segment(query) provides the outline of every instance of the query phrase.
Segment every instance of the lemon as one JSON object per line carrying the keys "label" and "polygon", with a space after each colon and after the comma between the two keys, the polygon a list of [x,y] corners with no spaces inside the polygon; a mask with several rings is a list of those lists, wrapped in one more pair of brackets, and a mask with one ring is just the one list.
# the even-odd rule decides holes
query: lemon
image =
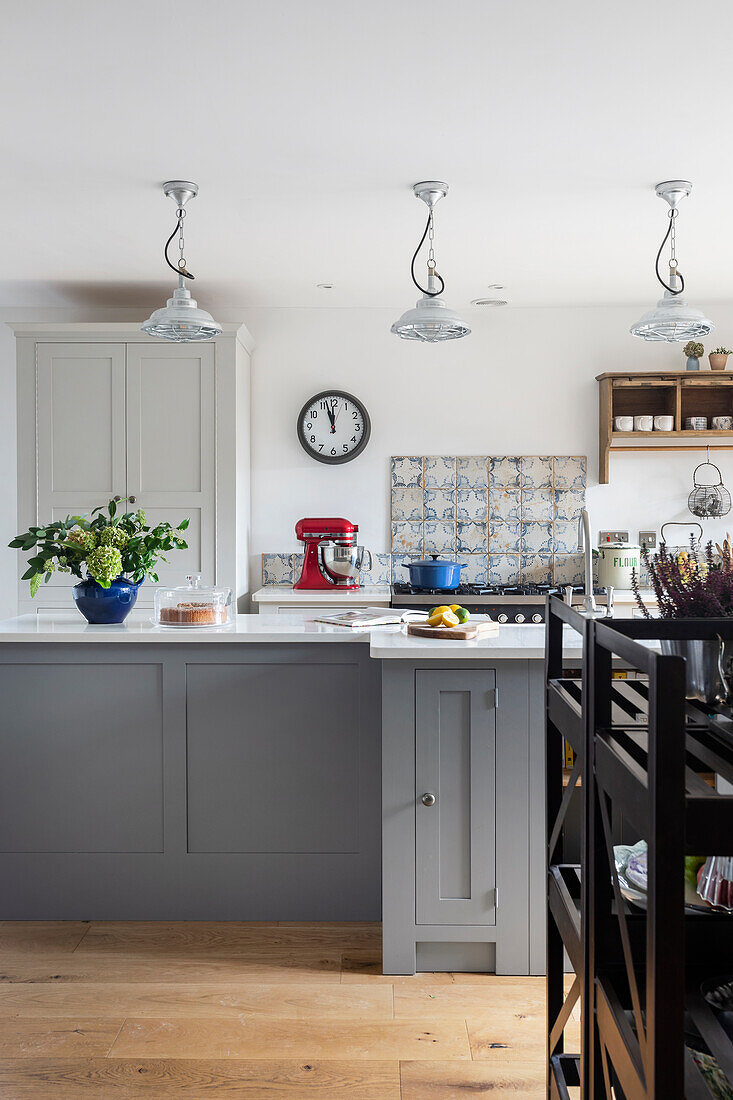
{"label": "lemon", "polygon": [[429,615],[431,618],[436,615],[441,614],[452,609],[447,605],[440,605],[435,607],[430,610]]}
{"label": "lemon", "polygon": [[470,618],[470,612],[466,608],[462,607],[458,607],[455,611],[456,616],[460,624],[466,623]]}
{"label": "lemon", "polygon": [[442,614],[442,621],[444,626],[449,627],[454,627],[459,624],[459,620],[454,612],[447,608]]}
{"label": "lemon", "polygon": [[430,627],[438,627],[442,625],[443,619],[443,613],[442,612],[435,614],[431,614],[426,623]]}
{"label": "lemon", "polygon": [[457,604],[453,604],[455,605],[450,605],[450,610],[455,613],[461,608],[461,605]]}

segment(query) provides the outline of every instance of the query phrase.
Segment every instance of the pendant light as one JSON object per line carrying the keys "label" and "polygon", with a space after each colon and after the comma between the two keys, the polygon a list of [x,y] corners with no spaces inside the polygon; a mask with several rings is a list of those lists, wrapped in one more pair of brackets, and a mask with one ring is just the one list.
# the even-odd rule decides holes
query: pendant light
{"label": "pendant light", "polygon": [[[176,201],[176,227],[164,246],[164,255],[167,265],[178,274],[178,286],[164,308],[157,309],[141,326],[142,330],[150,335],[178,342],[188,342],[208,340],[222,333],[222,327],[207,312],[199,308],[186,287],[184,280],[193,280],[194,276],[188,271],[184,254],[184,234],[183,225],[186,214],[185,205],[188,200],[195,197],[198,192],[198,185],[187,181],[176,180],[163,183],[164,194]],[[176,267],[168,257],[168,247],[177,234],[179,255]]]}
{"label": "pendant light", "polygon": [[[660,183],[655,188],[656,194],[669,204],[669,226],[656,257],[655,269],[657,278],[664,289],[664,296],[658,302],[656,307],[645,314],[630,329],[631,335],[650,341],[685,342],[689,340],[697,340],[706,335],[714,328],[714,324],[701,311],[690,306],[682,296],[685,286],[684,279],[677,267],[675,229],[678,202],[690,193],[692,185],[689,181],[674,180]],[[670,241],[669,282],[665,282],[659,271],[660,256],[668,240]]]}
{"label": "pendant light", "polygon": [[[429,210],[426,226],[411,262],[411,275],[413,283],[422,293],[422,298],[416,303],[416,307],[405,312],[391,327],[391,331],[404,339],[434,342],[460,338],[470,334],[470,328],[456,313],[448,308],[440,296],[445,286],[443,278],[437,273],[434,251],[434,208],[436,203],[447,194],[448,185],[442,182],[427,181],[414,184],[413,191],[415,196],[425,202]],[[423,287],[415,276],[415,261],[427,236],[429,243],[427,266],[427,286]]]}

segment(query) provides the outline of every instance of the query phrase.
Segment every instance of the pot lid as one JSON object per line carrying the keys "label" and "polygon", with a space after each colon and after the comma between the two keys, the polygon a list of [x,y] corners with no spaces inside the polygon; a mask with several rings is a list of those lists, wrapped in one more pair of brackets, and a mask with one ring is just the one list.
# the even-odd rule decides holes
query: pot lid
{"label": "pot lid", "polygon": [[436,554],[429,559],[420,560],[406,564],[420,567],[434,568],[432,567],[442,568],[448,566],[456,567],[460,565],[456,561],[447,559],[439,559]]}
{"label": "pot lid", "polygon": [[608,549],[620,549],[640,551],[641,549],[640,545],[616,541],[618,542],[604,542],[599,544],[598,548],[599,550]]}

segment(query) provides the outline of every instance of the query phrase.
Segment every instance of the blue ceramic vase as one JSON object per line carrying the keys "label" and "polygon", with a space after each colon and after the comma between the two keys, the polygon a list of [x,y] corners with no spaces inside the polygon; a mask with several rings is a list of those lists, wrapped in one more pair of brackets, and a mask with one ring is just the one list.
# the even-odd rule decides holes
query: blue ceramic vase
{"label": "blue ceramic vase", "polygon": [[700,366],[699,359],[691,356],[687,358],[686,365],[686,371],[700,371]]}
{"label": "blue ceramic vase", "polygon": [[137,584],[120,575],[111,584],[109,588],[104,588],[93,579],[84,580],[75,585],[72,590],[74,600],[79,610],[90,624],[121,624],[135,605],[139,588],[142,581]]}

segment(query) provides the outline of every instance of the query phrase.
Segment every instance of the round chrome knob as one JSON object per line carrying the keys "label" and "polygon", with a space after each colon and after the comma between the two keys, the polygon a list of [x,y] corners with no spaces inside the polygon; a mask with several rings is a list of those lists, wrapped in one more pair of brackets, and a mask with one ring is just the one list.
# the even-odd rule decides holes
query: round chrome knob
{"label": "round chrome knob", "polygon": [[427,792],[421,796],[421,801],[424,806],[429,807],[433,806],[436,801],[436,797],[433,793]]}
{"label": "round chrome knob", "polygon": [[508,616],[504,613],[500,613],[497,618],[499,623],[506,623],[508,620]]}
{"label": "round chrome knob", "polygon": [[136,497],[133,495],[128,498],[129,503],[133,503],[132,504],[136,503]]}
{"label": "round chrome knob", "polygon": [[542,615],[539,613],[534,613],[532,616],[532,622],[535,623],[540,623],[544,620],[542,620]]}
{"label": "round chrome knob", "polygon": [[518,623],[522,623],[525,621],[525,617],[523,613],[520,612],[515,615],[515,622]]}

